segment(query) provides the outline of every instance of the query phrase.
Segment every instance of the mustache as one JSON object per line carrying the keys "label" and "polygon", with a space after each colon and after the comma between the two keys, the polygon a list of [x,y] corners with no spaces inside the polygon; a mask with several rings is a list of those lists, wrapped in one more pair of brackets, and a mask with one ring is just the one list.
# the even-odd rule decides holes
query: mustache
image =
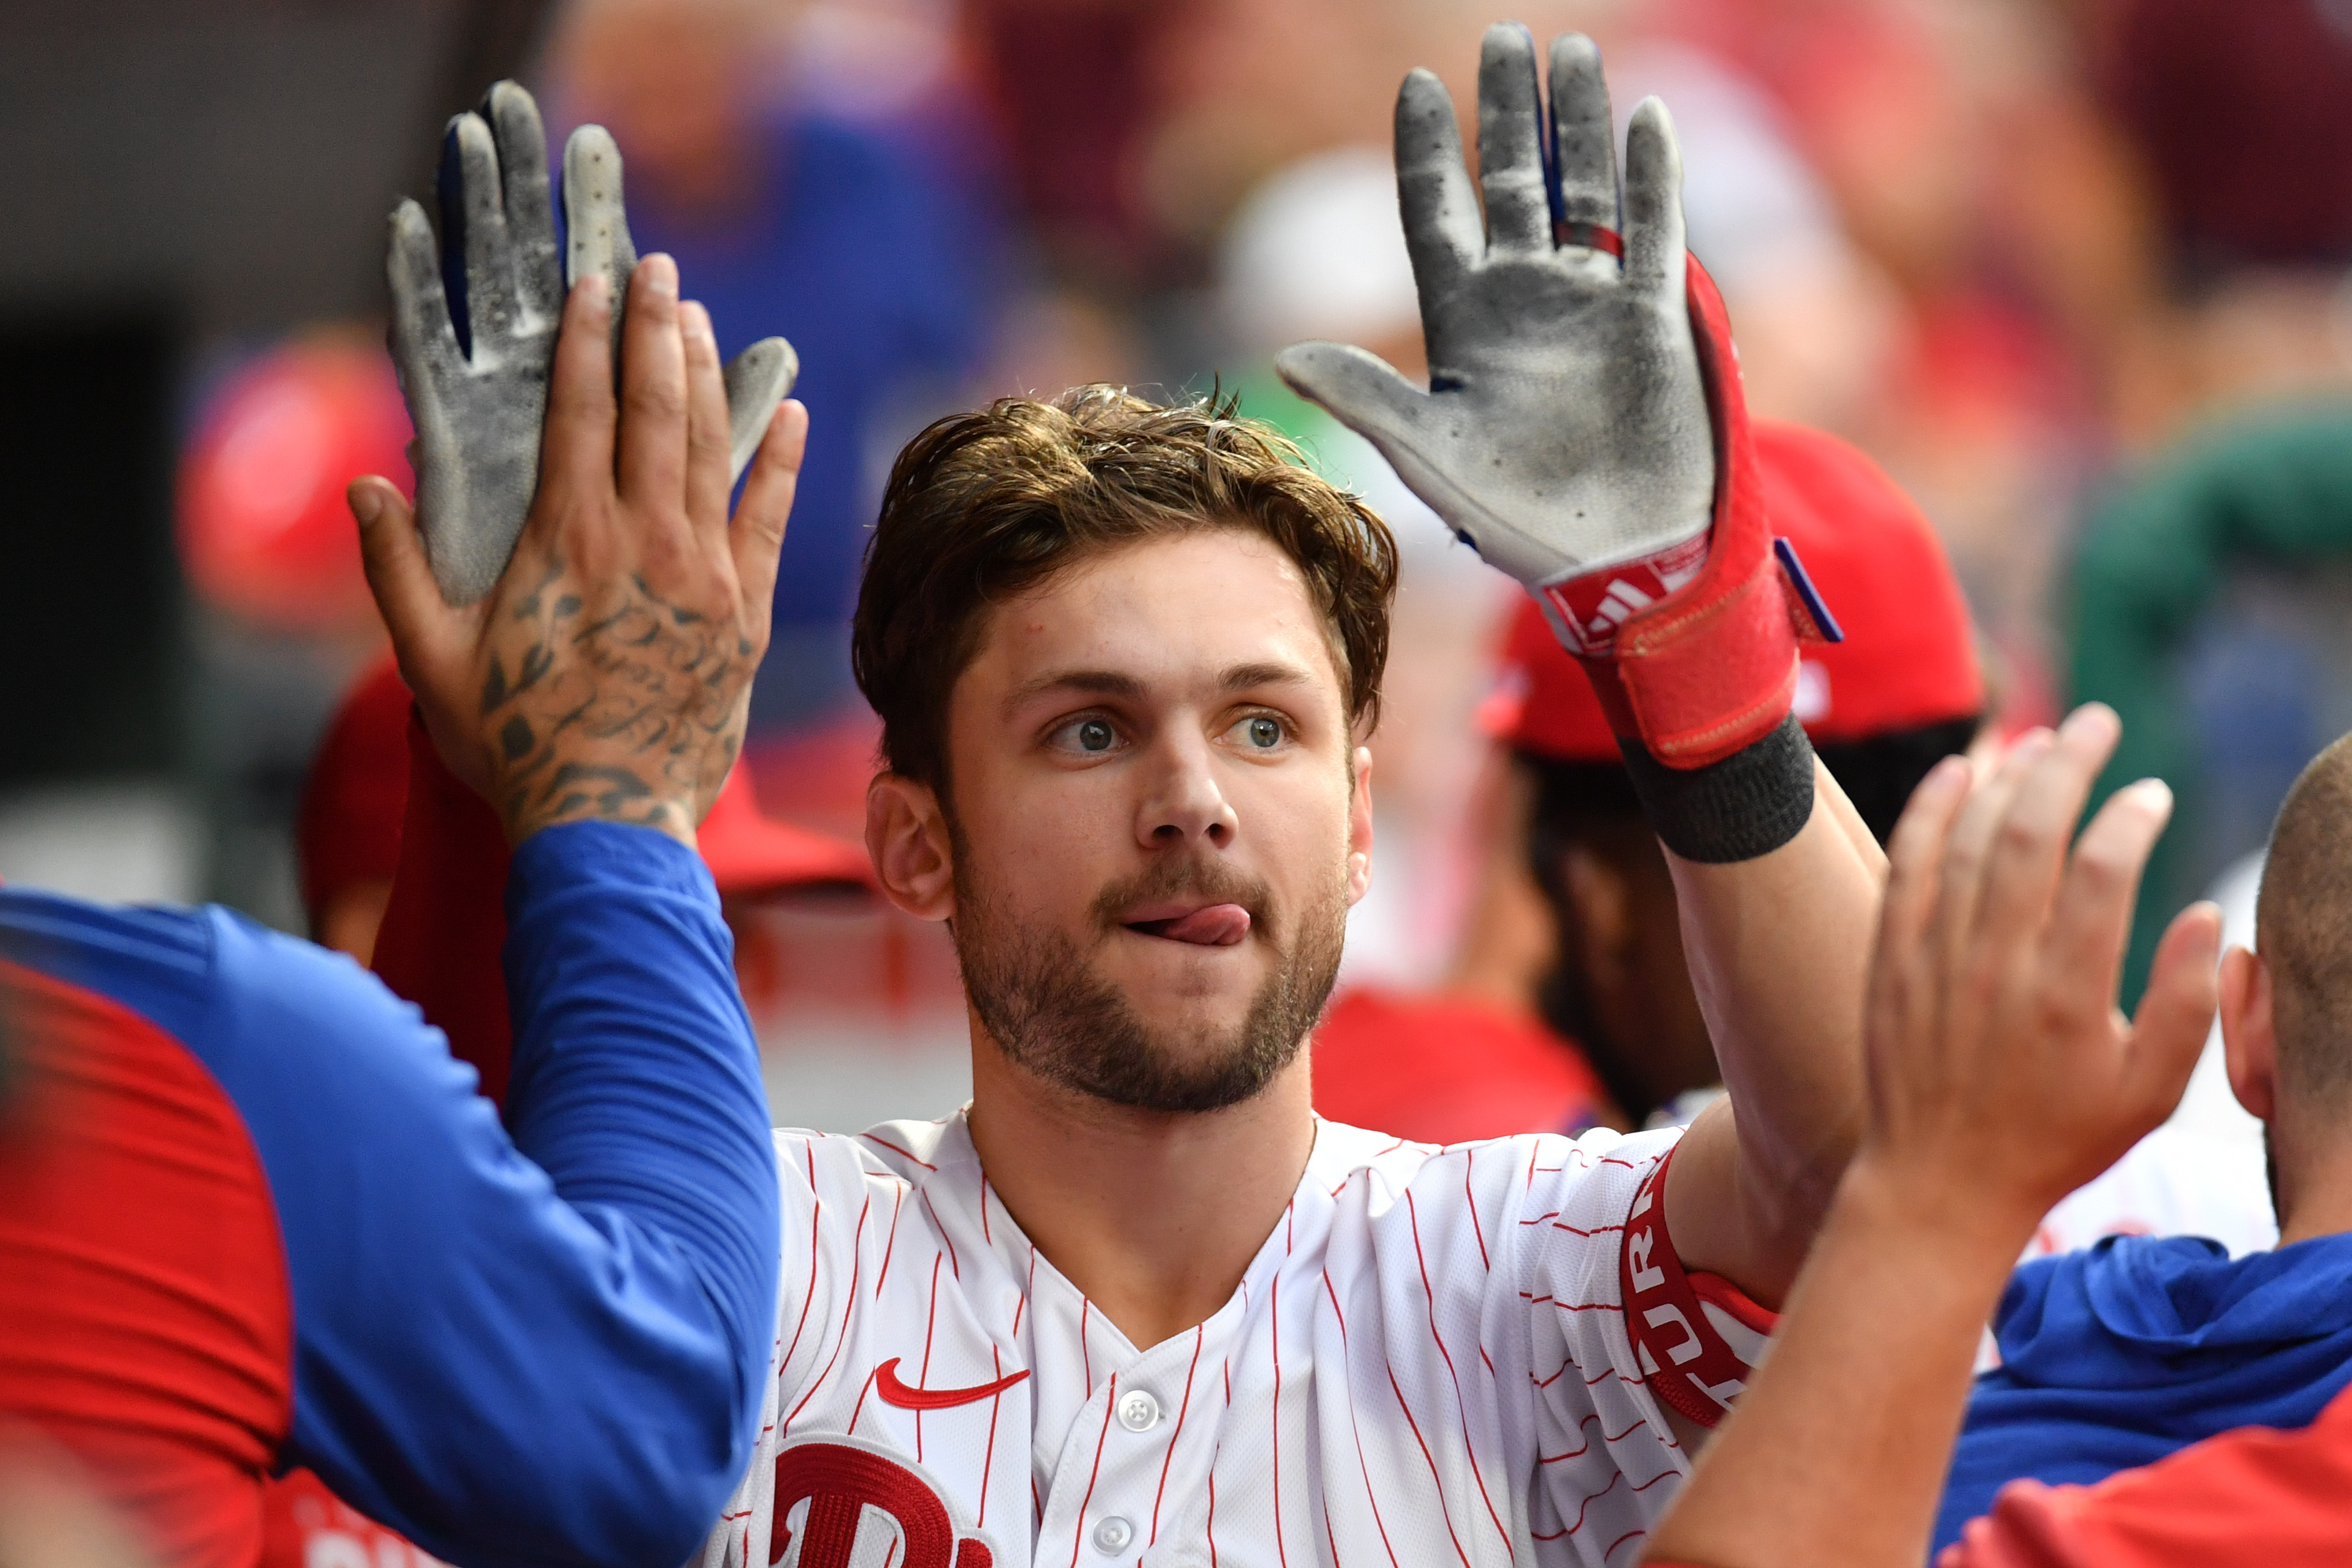
{"label": "mustache", "polygon": [[1090,909],[1096,926],[1106,933],[1123,925],[1125,912],[1140,904],[1176,898],[1198,898],[1205,904],[1232,903],[1250,914],[1252,935],[1267,934],[1272,892],[1265,879],[1244,872],[1222,861],[1189,857],[1157,860],[1136,874],[1109,882],[1096,895]]}

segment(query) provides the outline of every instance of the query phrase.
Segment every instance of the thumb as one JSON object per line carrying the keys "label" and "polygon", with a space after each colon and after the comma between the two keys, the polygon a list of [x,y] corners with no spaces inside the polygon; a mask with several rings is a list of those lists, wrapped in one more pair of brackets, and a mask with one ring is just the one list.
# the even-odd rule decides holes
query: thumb
{"label": "thumb", "polygon": [[413,691],[428,677],[453,610],[446,605],[432,572],[412,508],[389,480],[371,474],[352,480],[346,499],[359,525],[363,567],[370,590],[390,634],[402,671]]}
{"label": "thumb", "polygon": [[1412,434],[1426,414],[1427,395],[1375,355],[1359,348],[1330,342],[1308,342],[1288,346],[1276,356],[1276,371],[1295,393],[1318,405],[1387,453],[1395,446],[1417,446]]}
{"label": "thumb", "polygon": [[2172,922],[2158,945],[2147,985],[2133,1025],[2126,1072],[2133,1097],[2153,1105],[2158,1121],[2176,1106],[2210,1033],[2217,1004],[2221,915],[2216,905],[2202,901],[2182,911]]}

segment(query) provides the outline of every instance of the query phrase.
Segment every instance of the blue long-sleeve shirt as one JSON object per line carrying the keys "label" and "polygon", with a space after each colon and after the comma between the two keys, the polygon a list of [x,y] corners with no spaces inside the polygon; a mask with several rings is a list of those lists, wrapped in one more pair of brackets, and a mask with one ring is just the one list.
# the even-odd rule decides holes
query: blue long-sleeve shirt
{"label": "blue long-sleeve shirt", "polygon": [[[648,829],[584,823],[543,830],[516,851],[509,889],[508,978],[518,1026],[509,1133],[434,1028],[351,962],[217,910],[111,909],[29,890],[0,888],[0,990],[26,1073],[25,1177],[0,1218],[0,1409],[49,1426],[173,1542],[239,1552],[246,1503],[200,1493],[261,1482],[257,1468],[310,1465],[345,1500],[458,1564],[677,1563],[704,1536],[752,1451],[777,1283],[778,1187],[757,1058],[710,878],[693,852]],[[218,1464],[209,1478],[171,1460],[173,1442]]]}

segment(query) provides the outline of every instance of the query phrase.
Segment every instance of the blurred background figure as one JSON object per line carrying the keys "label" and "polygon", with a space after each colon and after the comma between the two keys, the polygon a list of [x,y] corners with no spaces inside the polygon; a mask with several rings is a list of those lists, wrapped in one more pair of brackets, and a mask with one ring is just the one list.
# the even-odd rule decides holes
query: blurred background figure
{"label": "blurred background figure", "polygon": [[[0,195],[45,219],[0,255],[0,478],[17,505],[0,551],[0,652],[31,670],[0,758],[0,875],[104,896],[220,897],[268,921],[365,952],[383,848],[302,792],[340,699],[379,656],[335,497],[363,468],[407,479],[380,323],[382,216],[430,177],[403,152],[500,75],[519,74],[562,121],[602,120],[621,141],[640,249],[670,249],[729,347],[778,331],[799,345],[814,428],[750,757],[763,816],[854,839],[875,731],[846,680],[845,617],[880,479],[905,437],[947,407],[1103,378],[1164,392],[1221,384],[1388,515],[1405,552],[1375,791],[1381,849],[1373,893],[1352,917],[1342,1019],[1452,997],[1549,1064],[1544,1116],[1647,1117],[1680,1047],[1585,1078],[1563,1036],[1601,1058],[1617,1033],[1568,1016],[1544,985],[1559,939],[1525,849],[1542,791],[1475,722],[1517,602],[1362,446],[1266,374],[1282,342],[1321,334],[1367,343],[1411,372],[1422,359],[1387,152],[1394,87],[1410,66],[1435,62],[1467,115],[1472,39],[1492,7],[1446,0],[446,0],[392,11],[194,3],[0,19]],[[2142,931],[2257,849],[2287,780],[2351,715],[2347,604],[2333,574],[2352,386],[2352,25],[2330,0],[1544,0],[1520,15],[1537,33],[1591,31],[1622,98],[1663,94],[1682,130],[1691,240],[1730,300],[1754,408],[1849,440],[1915,499],[1941,542],[1979,640],[1988,729],[2007,733],[2079,696],[2116,700],[2128,726],[2114,773],[2161,773],[2182,807],[2147,886]],[[777,1072],[825,1126],[862,1126],[871,1108],[962,1094],[961,993],[940,934],[854,897],[745,903],[737,920],[743,975]],[[70,650],[98,560],[131,562],[119,650]],[[400,787],[395,736],[332,764],[357,795]],[[2246,1127],[2220,1117],[2210,1130],[2244,1163]],[[1465,1069],[1438,1088],[1492,1097]]]}

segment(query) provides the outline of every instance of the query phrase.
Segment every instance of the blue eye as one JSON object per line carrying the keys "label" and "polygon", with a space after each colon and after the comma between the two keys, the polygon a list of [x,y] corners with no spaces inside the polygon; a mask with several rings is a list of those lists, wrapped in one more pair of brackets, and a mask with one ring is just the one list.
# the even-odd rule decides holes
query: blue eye
{"label": "blue eye", "polygon": [[1259,715],[1244,719],[1238,727],[1244,744],[1251,749],[1269,751],[1280,745],[1286,737],[1282,721],[1268,716]]}

